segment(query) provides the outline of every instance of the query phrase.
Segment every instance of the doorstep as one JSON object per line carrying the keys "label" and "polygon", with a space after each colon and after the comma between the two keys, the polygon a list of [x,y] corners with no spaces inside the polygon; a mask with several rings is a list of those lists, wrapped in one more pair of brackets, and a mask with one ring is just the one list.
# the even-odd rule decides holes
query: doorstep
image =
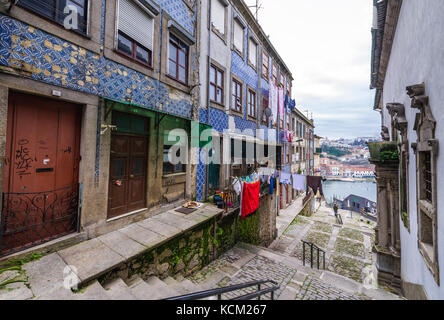
{"label": "doorstep", "polygon": [[[185,233],[190,230],[223,214],[223,210],[209,204],[205,204],[193,213],[187,215],[176,212],[177,208],[167,211],[155,216],[127,226],[121,229],[58,251],[24,266],[29,282],[30,287],[35,297],[42,297],[62,288],[67,274],[71,273],[79,282],[79,287],[83,286],[125,263]],[[56,271],[49,267],[51,265],[57,265]],[[71,287],[76,284],[74,280]]]}

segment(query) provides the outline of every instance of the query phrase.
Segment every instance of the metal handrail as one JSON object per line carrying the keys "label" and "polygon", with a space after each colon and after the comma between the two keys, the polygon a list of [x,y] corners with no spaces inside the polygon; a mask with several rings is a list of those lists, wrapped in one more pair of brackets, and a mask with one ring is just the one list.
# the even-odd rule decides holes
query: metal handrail
{"label": "metal handrail", "polygon": [[[170,301],[185,300],[198,300],[210,297],[217,296],[218,300],[222,300],[222,294],[223,294],[251,287],[258,286],[258,291],[239,297],[232,299],[233,300],[250,300],[255,298],[259,298],[264,295],[271,292],[271,299],[274,300],[274,292],[280,288],[279,284],[272,280],[261,280],[259,281],[255,281],[242,284],[234,285],[228,287],[213,289],[195,293],[174,297],[169,298],[165,299]],[[273,286],[265,289],[261,289],[261,286],[268,283],[274,284]]]}
{"label": "metal handrail", "polygon": [[312,269],[313,267],[313,249],[317,250],[317,268],[319,271],[320,267],[320,253],[322,253],[323,261],[323,268],[325,271],[325,256],[326,252],[315,244],[304,240],[301,240],[303,244],[303,264],[305,267],[306,261],[305,256],[306,258],[306,253],[305,246],[308,245],[310,246],[310,265]]}

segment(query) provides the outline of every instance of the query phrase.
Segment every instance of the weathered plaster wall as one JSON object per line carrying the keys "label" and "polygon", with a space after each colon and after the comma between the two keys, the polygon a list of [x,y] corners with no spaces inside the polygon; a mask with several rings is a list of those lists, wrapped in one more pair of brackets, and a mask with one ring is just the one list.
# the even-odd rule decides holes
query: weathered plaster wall
{"label": "weathered plaster wall", "polygon": [[[417,141],[416,133],[413,128],[417,110],[410,107],[411,101],[406,92],[406,87],[412,85],[425,82],[426,93],[429,97],[431,109],[436,120],[436,136],[443,144],[444,130],[444,115],[442,108],[444,97],[443,81],[444,77],[444,38],[439,36],[444,28],[444,1],[428,0],[419,1],[411,0],[404,0],[401,10],[385,81],[383,97],[383,125],[387,126],[391,133],[390,117],[385,107],[387,103],[397,102],[405,104],[406,116],[408,123],[408,137],[410,144]],[[416,158],[410,147],[409,180],[409,199],[411,228],[410,234],[401,221],[401,254],[402,264],[401,271],[403,281],[423,285],[430,299],[442,299],[444,295],[444,286],[438,287],[432,275],[425,264],[423,258],[418,250],[418,223],[416,199]],[[443,213],[444,199],[444,163],[441,152],[437,159],[438,219],[438,240],[439,264],[441,271],[441,283],[444,264],[444,217]]]}

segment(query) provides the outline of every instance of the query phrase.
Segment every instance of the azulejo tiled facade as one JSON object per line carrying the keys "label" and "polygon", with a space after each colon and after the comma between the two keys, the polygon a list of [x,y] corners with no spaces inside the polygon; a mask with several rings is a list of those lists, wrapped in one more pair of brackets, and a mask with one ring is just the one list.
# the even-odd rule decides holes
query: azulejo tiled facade
{"label": "azulejo tiled facade", "polygon": [[4,15],[0,15],[0,28],[1,36],[0,65],[24,71],[29,77],[35,80],[107,98],[128,102],[151,109],[157,110],[187,118],[191,118],[191,99],[184,99],[178,100],[170,98],[168,87],[160,82],[127,67],[116,63],[92,52]]}

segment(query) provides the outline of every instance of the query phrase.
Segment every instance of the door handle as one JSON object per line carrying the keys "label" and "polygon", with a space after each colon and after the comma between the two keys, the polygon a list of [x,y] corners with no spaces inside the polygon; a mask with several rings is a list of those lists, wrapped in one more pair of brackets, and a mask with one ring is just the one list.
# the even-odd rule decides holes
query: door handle
{"label": "door handle", "polygon": [[135,177],[132,173],[130,176],[131,179],[134,179]]}

